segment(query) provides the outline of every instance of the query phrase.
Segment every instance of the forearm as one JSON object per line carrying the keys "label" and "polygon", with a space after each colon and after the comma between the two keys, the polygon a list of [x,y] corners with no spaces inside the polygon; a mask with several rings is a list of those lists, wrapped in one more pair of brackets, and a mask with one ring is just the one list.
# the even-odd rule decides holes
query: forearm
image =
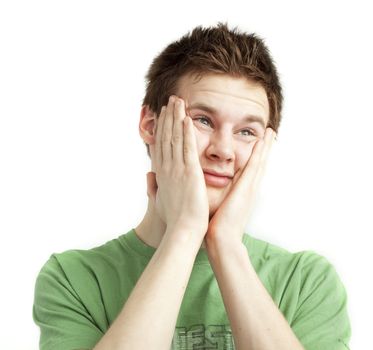
{"label": "forearm", "polygon": [[245,246],[241,244],[221,247],[209,245],[209,258],[220,288],[232,330],[236,349],[241,350],[283,350],[304,350],[291,328],[261,282],[252,265]]}
{"label": "forearm", "polygon": [[162,350],[170,348],[180,307],[200,244],[195,239],[181,242],[169,237],[176,237],[180,232],[170,232],[164,238],[137,283],[119,315],[108,331],[96,346],[95,350],[109,349],[114,350],[118,349],[143,350],[149,349]]}

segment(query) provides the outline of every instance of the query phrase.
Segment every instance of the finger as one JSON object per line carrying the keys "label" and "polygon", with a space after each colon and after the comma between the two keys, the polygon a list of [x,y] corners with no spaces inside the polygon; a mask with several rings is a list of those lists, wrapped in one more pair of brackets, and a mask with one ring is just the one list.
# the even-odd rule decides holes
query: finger
{"label": "finger", "polygon": [[260,165],[262,153],[264,148],[264,141],[263,139],[259,139],[255,144],[251,155],[247,163],[242,172],[242,174],[239,180],[244,179],[245,184],[249,185],[253,182],[256,176],[258,169]]}
{"label": "finger", "polygon": [[268,155],[273,144],[276,134],[273,129],[269,128],[267,128],[264,137],[264,147],[262,155],[262,161],[265,162],[268,157]]}
{"label": "finger", "polygon": [[261,180],[264,175],[268,161],[269,155],[276,136],[276,134],[272,129],[268,128],[264,137],[264,145],[259,166],[253,183],[254,187],[258,187]]}
{"label": "finger", "polygon": [[[247,196],[251,196],[254,192],[254,184],[256,177],[260,161],[261,153],[263,149],[264,143],[263,139],[256,140],[256,142],[252,151],[251,155],[244,168],[236,173],[233,182],[233,186],[229,194],[228,193],[229,198],[236,198],[243,206],[250,203],[250,200],[247,199]],[[243,192],[246,196],[242,196]]]}
{"label": "finger", "polygon": [[177,99],[175,103],[174,118],[173,128],[172,141],[172,156],[174,161],[178,163],[183,163],[184,159],[183,152],[183,120],[185,117],[185,107],[183,99]]}
{"label": "finger", "polygon": [[263,139],[264,144],[263,145],[263,149],[261,153],[259,165],[259,169],[257,170],[264,168],[266,164],[271,147],[273,143],[273,139],[274,135],[275,134],[273,130],[269,128],[267,128]]}
{"label": "finger", "polygon": [[254,181],[256,175],[260,168],[264,166],[270,147],[272,143],[273,135],[273,130],[267,127],[265,134],[263,138],[258,140],[254,146],[252,153],[243,171],[243,177],[247,177],[250,182]]}
{"label": "finger", "polygon": [[174,106],[175,96],[170,96],[168,104],[166,110],[165,117],[162,134],[162,155],[163,161],[162,166],[166,163],[170,163],[172,160],[172,147],[171,142],[172,136],[173,120],[174,110]]}
{"label": "finger", "polygon": [[155,153],[155,159],[156,161],[155,168],[157,171],[158,167],[162,165],[163,158],[162,157],[162,136],[163,126],[165,115],[165,106],[163,106],[159,115],[156,127],[156,132]]}
{"label": "finger", "polygon": [[156,174],[153,172],[148,172],[147,175],[147,194],[150,199],[154,202],[155,202],[157,190],[158,188],[156,180]]}
{"label": "finger", "polygon": [[[237,206],[243,208],[253,202],[247,198],[254,198],[258,184],[259,183],[264,166],[263,165],[269,152],[269,148],[274,136],[273,134],[268,136],[265,134],[263,138],[256,141],[251,155],[244,168],[239,170],[234,177],[233,186],[227,197],[231,198],[230,204],[231,203],[235,202]],[[242,192],[246,194],[246,196],[242,196]],[[269,130],[267,134],[271,134]]]}
{"label": "finger", "polygon": [[184,119],[184,143],[183,147],[184,161],[186,166],[191,166],[191,167],[200,165],[199,164],[199,159],[196,139],[192,119],[188,116],[187,115]]}

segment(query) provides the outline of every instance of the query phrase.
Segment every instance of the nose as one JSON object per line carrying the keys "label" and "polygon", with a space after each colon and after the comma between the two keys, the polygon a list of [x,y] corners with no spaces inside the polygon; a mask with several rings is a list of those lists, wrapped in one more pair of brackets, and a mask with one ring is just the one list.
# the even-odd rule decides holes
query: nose
{"label": "nose", "polygon": [[209,145],[206,150],[206,154],[209,159],[217,161],[225,161],[229,162],[233,161],[235,156],[233,144],[232,136],[226,134],[218,133],[213,136],[210,139]]}

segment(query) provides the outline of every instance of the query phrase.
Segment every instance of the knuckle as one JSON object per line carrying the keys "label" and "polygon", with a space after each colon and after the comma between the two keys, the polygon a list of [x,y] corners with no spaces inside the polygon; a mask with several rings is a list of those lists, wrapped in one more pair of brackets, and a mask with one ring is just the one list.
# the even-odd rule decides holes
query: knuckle
{"label": "knuckle", "polygon": [[181,140],[181,135],[177,134],[176,134],[174,135],[173,136],[171,141],[173,143],[171,144],[175,144],[180,142]]}
{"label": "knuckle", "polygon": [[185,157],[189,157],[191,154],[191,150],[190,149],[186,147],[185,149],[184,147],[184,155]]}
{"label": "knuckle", "polygon": [[194,156],[193,156],[194,154],[193,149],[190,147],[184,147],[184,156],[188,158],[190,160],[194,160]]}
{"label": "knuckle", "polygon": [[167,134],[165,134],[164,136],[163,134],[162,140],[162,144],[169,144],[171,140],[171,136]]}

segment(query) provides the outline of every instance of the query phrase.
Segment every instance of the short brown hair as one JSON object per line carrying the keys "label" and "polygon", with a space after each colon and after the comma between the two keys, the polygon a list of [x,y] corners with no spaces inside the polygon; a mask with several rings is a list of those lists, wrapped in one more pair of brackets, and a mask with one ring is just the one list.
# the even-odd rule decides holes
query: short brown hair
{"label": "short brown hair", "polygon": [[238,30],[237,28],[229,29],[227,24],[220,23],[216,26],[205,28],[198,26],[180,39],[168,45],[153,61],[146,75],[146,93],[142,103],[147,106],[159,116],[162,106],[167,104],[169,96],[175,93],[179,79],[189,73],[195,73],[201,76],[207,73],[227,74],[236,77],[243,77],[259,83],[266,91],[269,104],[269,126],[277,132],[280,124],[283,96],[280,82],[274,62],[262,38],[253,33],[249,34]]}

